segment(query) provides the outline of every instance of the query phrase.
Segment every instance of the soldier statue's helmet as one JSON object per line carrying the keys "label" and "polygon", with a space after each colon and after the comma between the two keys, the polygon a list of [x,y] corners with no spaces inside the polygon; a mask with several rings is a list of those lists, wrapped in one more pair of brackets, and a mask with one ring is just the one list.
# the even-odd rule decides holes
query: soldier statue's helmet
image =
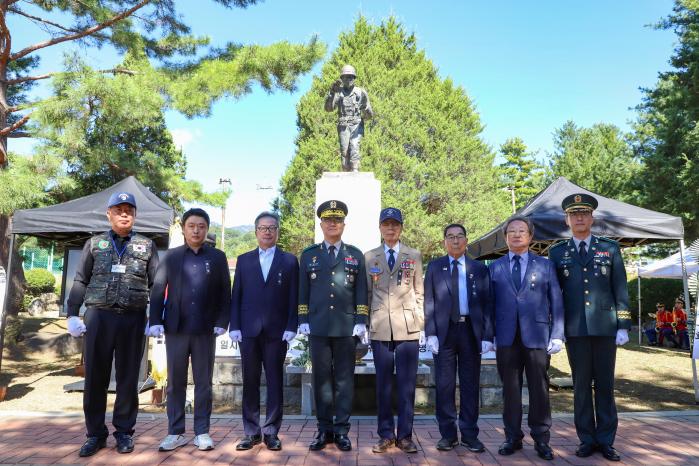
{"label": "soldier statue's helmet", "polygon": [[337,200],[329,200],[320,204],[317,209],[317,216],[321,219],[333,217],[334,218],[344,218],[348,215],[348,210],[347,206],[344,202]]}
{"label": "soldier statue's helmet", "polygon": [[340,76],[352,76],[356,78],[356,72],[355,68],[351,65],[344,65],[341,70]]}
{"label": "soldier statue's helmet", "polygon": [[565,213],[585,211],[593,211],[598,207],[598,202],[596,198],[586,193],[575,193],[577,194],[572,194],[564,198],[561,205]]}
{"label": "soldier statue's helmet", "polygon": [[108,208],[121,204],[128,204],[137,209],[136,201],[134,195],[130,193],[126,192],[115,192],[110,196],[107,207]]}
{"label": "soldier statue's helmet", "polygon": [[379,223],[383,223],[384,221],[392,219],[396,221],[402,225],[403,223],[402,213],[399,209],[390,207],[382,210],[380,216]]}

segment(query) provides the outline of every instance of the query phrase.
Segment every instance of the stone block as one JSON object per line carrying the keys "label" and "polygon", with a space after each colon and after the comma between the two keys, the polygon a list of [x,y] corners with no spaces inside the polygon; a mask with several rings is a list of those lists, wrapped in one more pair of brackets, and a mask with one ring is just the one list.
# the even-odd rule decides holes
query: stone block
{"label": "stone block", "polygon": [[502,405],[502,387],[482,387],[480,390],[480,407],[491,407],[498,406]]}

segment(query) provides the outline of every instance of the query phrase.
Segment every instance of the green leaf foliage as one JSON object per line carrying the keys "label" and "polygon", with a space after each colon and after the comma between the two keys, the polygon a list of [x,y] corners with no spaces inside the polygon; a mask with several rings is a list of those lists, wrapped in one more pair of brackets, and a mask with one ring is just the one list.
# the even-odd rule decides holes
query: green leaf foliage
{"label": "green leaf foliage", "polygon": [[54,291],[55,281],[55,276],[49,271],[45,269],[36,269],[26,271],[24,275],[26,282],[26,294],[36,297],[43,293],[49,293]]}
{"label": "green leaf foliage", "polygon": [[615,125],[599,123],[587,128],[577,126],[574,122],[570,121],[554,131],[554,153],[550,155],[550,182],[561,175],[584,188],[604,196],[637,204],[637,193],[634,188],[641,166],[635,157],[626,136]]}
{"label": "green leaf foliage", "polygon": [[46,154],[38,154],[30,157],[20,156],[10,152],[10,159],[11,165],[5,170],[0,171],[0,216],[12,214],[15,210],[39,207],[52,202],[48,191],[50,185],[59,186],[65,181],[60,178],[61,161],[57,158]]}
{"label": "green leaf foliage", "polygon": [[686,235],[691,238],[699,237],[699,137],[699,90],[697,86],[699,79],[699,0],[676,0],[672,14],[655,26],[660,29],[673,30],[677,35],[677,45],[670,61],[673,69],[659,74],[658,81],[654,88],[645,89],[642,103],[637,107],[638,117],[635,125],[634,148],[645,164],[639,181],[645,188],[643,192],[645,206],[682,217]]}
{"label": "green leaf foliage", "polygon": [[476,238],[508,215],[507,194],[500,189],[497,169],[493,166],[494,154],[480,138],[482,127],[478,114],[464,89],[439,76],[437,68],[418,47],[416,36],[408,33],[394,17],[376,26],[360,16],[352,30],[341,34],[338,46],[297,106],[297,124],[299,132],[296,143],[296,154],[281,180],[280,193],[274,205],[282,214],[281,242],[287,249],[298,252],[313,241],[315,182],[323,172],[341,170],[336,128],[337,114],[324,111],[324,99],[344,64],[352,64],[357,70],[357,85],[367,90],[375,116],[366,122],[364,137],[361,144],[361,171],[372,171],[382,184],[382,206],[394,206],[403,210],[405,221],[403,236],[406,243],[422,251],[427,258],[442,254],[442,227],[454,222],[466,224],[471,238]]}
{"label": "green leaf foliage", "polygon": [[536,159],[534,153],[528,152],[527,146],[521,138],[509,138],[505,143],[500,146],[500,151],[506,162],[500,164],[502,187],[508,189],[514,189],[515,199],[515,208],[518,209],[525,205],[533,196],[546,187],[544,183],[544,168]]}

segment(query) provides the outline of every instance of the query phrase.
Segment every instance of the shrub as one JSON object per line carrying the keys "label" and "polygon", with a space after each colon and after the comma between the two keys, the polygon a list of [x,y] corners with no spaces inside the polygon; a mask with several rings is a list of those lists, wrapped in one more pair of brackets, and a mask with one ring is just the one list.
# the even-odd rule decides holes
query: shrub
{"label": "shrub", "polygon": [[25,272],[26,287],[26,291],[28,295],[36,297],[43,293],[48,293],[53,292],[56,280],[53,274],[47,270],[43,269],[34,269],[29,271]]}

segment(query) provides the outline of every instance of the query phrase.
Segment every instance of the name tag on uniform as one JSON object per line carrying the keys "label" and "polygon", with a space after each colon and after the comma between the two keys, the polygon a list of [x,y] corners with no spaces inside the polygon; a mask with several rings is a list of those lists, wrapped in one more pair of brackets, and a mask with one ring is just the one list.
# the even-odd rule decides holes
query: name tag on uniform
{"label": "name tag on uniform", "polygon": [[122,274],[126,272],[126,265],[122,264],[113,264],[111,270],[112,273],[117,273]]}

